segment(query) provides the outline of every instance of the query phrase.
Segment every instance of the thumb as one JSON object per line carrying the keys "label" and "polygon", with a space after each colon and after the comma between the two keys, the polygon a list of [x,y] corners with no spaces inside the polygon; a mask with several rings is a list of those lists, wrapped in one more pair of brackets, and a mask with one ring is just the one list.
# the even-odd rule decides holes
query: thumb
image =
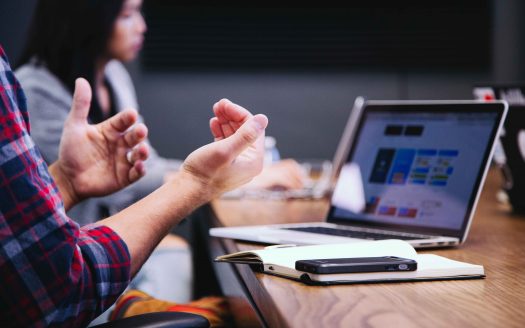
{"label": "thumb", "polygon": [[233,158],[237,156],[248,147],[256,142],[258,138],[264,134],[264,131],[268,124],[268,119],[264,114],[259,114],[252,117],[243,124],[234,134],[227,138],[219,141],[226,145],[227,151]]}
{"label": "thumb", "polygon": [[75,82],[75,88],[73,96],[73,101],[71,109],[69,116],[69,119],[79,122],[86,122],[88,116],[91,103],[92,93],[91,88],[89,84],[86,80],[82,78],[78,78]]}

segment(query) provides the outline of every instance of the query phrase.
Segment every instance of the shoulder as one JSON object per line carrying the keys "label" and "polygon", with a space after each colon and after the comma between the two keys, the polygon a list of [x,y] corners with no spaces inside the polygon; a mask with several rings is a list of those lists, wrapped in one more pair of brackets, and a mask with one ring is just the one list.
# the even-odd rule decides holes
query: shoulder
{"label": "shoulder", "polygon": [[43,65],[37,65],[33,63],[29,63],[22,66],[15,71],[15,74],[21,85],[29,101],[34,97],[44,96],[44,97],[58,101],[62,101],[66,103],[71,103],[72,99],[72,94],[60,80]]}
{"label": "shoulder", "polygon": [[123,63],[117,60],[110,60],[106,66],[105,71],[106,75],[111,77],[112,78],[120,78],[129,80],[131,83],[131,79],[129,73],[125,67]]}
{"label": "shoulder", "polygon": [[123,88],[134,89],[133,83],[131,77],[129,73],[125,67],[121,62],[116,60],[112,60],[106,65],[105,74],[107,78],[114,87],[120,86]]}

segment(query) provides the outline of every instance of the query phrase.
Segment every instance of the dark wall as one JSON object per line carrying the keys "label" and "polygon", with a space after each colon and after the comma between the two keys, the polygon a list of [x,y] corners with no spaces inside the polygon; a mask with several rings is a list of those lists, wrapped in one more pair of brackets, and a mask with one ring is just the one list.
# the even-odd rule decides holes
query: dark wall
{"label": "dark wall", "polygon": [[[150,129],[150,139],[161,155],[182,158],[196,148],[211,140],[208,125],[213,103],[221,98],[226,97],[243,105],[253,111],[266,113],[270,119],[269,133],[277,138],[278,146],[283,156],[302,159],[313,158],[331,158],[355,97],[361,95],[375,99],[472,99],[471,87],[476,83],[496,80],[501,82],[525,80],[525,63],[520,59],[525,58],[525,43],[524,4],[518,0],[493,0],[491,7],[493,45],[491,55],[492,63],[488,69],[464,71],[452,69],[406,71],[373,69],[369,70],[321,71],[297,71],[234,70],[230,71],[182,70],[150,71],[143,68],[140,60],[130,64],[129,68],[135,82],[142,113]],[[35,0],[1,1],[0,6],[0,40],[13,60],[19,53],[25,31]]]}
{"label": "dark wall", "polygon": [[9,58],[12,65],[19,56],[27,33],[27,29],[37,0],[9,1],[3,0],[5,1],[0,1],[0,43],[4,48]]}
{"label": "dark wall", "polygon": [[489,74],[440,74],[352,73],[339,74],[335,73],[253,73],[233,73],[229,74],[199,73],[138,73],[134,76],[139,76],[137,85],[142,110],[146,120],[153,128],[150,132],[151,140],[163,153],[184,156],[196,147],[210,141],[210,134],[205,128],[211,115],[211,105],[220,98],[226,97],[254,111],[267,114],[270,120],[268,134],[275,136],[282,156],[298,158],[331,158],[334,152],[355,97],[360,95],[373,99],[471,99],[471,86],[478,81],[487,81]]}
{"label": "dark wall", "polygon": [[519,81],[523,82],[525,78],[525,1],[517,0],[494,0],[494,17],[493,48],[493,79],[500,82]]}

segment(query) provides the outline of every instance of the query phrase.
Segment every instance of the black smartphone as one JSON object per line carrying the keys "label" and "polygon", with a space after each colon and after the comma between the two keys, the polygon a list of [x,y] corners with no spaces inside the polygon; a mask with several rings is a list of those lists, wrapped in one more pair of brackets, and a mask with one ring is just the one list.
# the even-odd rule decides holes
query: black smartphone
{"label": "black smartphone", "polygon": [[386,256],[384,257],[369,257],[347,258],[323,259],[299,260],[295,262],[295,266],[296,270],[318,274],[347,273],[374,272],[408,271],[415,271],[417,268],[417,263],[415,260],[391,256]]}

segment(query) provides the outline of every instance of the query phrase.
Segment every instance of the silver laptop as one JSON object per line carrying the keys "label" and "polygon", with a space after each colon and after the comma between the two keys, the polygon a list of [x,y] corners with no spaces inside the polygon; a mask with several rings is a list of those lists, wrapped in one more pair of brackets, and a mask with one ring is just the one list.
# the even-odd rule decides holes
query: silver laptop
{"label": "silver laptop", "polygon": [[344,159],[332,194],[330,210],[324,222],[313,222],[298,224],[214,228],[209,231],[212,236],[272,244],[318,244],[387,239],[402,239],[419,248],[453,246],[465,241],[492,155],[495,141],[506,115],[507,103],[500,101],[486,102],[464,101],[365,101],[363,106],[358,106],[352,111],[338,151]]}

